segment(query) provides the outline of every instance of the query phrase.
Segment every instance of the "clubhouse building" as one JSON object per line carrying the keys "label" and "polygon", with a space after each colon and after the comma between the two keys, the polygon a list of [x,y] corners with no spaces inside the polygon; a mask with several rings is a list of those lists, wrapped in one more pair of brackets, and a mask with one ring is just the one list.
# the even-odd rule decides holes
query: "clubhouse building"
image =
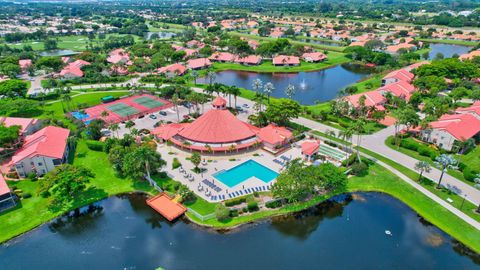
{"label": "clubhouse building", "polygon": [[287,146],[293,138],[293,133],[284,127],[280,127],[273,124],[260,128],[254,126],[240,120],[226,108],[227,101],[221,97],[216,97],[212,103],[213,109],[208,111],[191,123],[174,123],[162,125],[154,129],[152,132],[158,140],[164,142],[168,141],[180,148],[192,151],[198,151],[204,153],[220,153],[237,152],[243,150],[255,149],[261,146],[267,151],[275,153]]}

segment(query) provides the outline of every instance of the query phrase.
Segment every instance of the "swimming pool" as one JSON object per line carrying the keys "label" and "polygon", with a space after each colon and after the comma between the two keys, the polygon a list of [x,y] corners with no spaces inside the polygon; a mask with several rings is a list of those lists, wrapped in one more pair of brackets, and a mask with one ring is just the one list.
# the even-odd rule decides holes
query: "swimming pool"
{"label": "swimming pool", "polygon": [[255,177],[264,182],[268,183],[273,180],[278,176],[278,173],[264,166],[253,160],[249,160],[228,170],[224,170],[216,173],[213,175],[216,179],[220,181],[229,187],[233,187],[253,177]]}

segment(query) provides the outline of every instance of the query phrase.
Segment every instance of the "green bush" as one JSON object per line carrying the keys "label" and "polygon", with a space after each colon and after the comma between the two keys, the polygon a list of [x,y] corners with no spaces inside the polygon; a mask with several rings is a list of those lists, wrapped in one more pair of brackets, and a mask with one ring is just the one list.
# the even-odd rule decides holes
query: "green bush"
{"label": "green bush", "polygon": [[237,209],[233,209],[231,210],[230,211],[230,217],[235,217],[239,216],[239,211]]}
{"label": "green bush", "polygon": [[364,176],[368,174],[368,165],[363,162],[359,163],[358,161],[351,166],[351,174],[358,176]]}
{"label": "green bush", "polygon": [[418,151],[421,146],[419,145],[420,144],[411,140],[404,139],[400,141],[400,146],[407,149],[415,151]]}
{"label": "green bush", "polygon": [[247,204],[247,208],[249,212],[259,211],[257,210],[259,210],[258,203],[255,201],[251,201]]}
{"label": "green bush", "polygon": [[176,158],[174,158],[172,164],[172,169],[176,169],[182,166],[178,159]]}
{"label": "green bush", "polygon": [[103,142],[91,140],[87,140],[86,143],[87,147],[91,150],[96,151],[104,151],[104,146],[105,144]]}
{"label": "green bush", "polygon": [[218,204],[216,207],[215,212],[216,219],[219,221],[223,221],[227,220],[230,216],[230,210],[222,204]]}
{"label": "green bush", "polygon": [[32,196],[32,194],[27,192],[25,192],[24,194],[23,192],[22,198],[25,199],[33,197]]}
{"label": "green bush", "polygon": [[277,208],[282,206],[282,200],[278,199],[280,200],[274,200],[266,202],[265,205],[268,208]]}
{"label": "green bush", "polygon": [[477,171],[469,167],[464,167],[463,172],[463,174],[464,178],[468,181],[472,181],[473,182],[476,177],[478,173]]}
{"label": "green bush", "polygon": [[226,206],[233,206],[241,204],[246,202],[246,198],[244,197],[239,197],[241,198],[236,198],[224,201],[225,205]]}

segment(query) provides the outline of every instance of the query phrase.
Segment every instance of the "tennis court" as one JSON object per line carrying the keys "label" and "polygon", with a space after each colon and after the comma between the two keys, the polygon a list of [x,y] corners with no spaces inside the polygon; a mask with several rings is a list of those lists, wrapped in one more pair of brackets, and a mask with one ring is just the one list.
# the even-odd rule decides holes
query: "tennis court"
{"label": "tennis court", "polygon": [[165,103],[147,96],[143,96],[135,99],[132,101],[140,105],[151,109],[163,106]]}
{"label": "tennis court", "polygon": [[139,113],[139,111],[133,107],[127,105],[123,103],[117,103],[106,107],[108,108],[107,109],[120,116],[121,117],[126,117]]}

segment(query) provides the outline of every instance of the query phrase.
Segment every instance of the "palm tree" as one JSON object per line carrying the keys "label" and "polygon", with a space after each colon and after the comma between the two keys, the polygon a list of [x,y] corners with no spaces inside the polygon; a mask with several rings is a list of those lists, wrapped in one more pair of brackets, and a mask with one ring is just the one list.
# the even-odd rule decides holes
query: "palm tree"
{"label": "palm tree", "polygon": [[366,124],[364,119],[362,117],[354,122],[352,127],[353,131],[357,133],[357,157],[359,162],[361,162],[360,151],[359,151],[361,143],[361,136],[362,134],[365,130],[364,126]]}
{"label": "palm tree", "polygon": [[172,97],[172,99],[171,100],[174,105],[177,115],[178,122],[180,122],[179,112],[178,107],[179,102],[179,98],[177,93],[175,93]]}
{"label": "palm tree", "polygon": [[209,80],[209,85],[213,85],[212,84],[216,77],[216,73],[212,71],[209,71],[207,74],[207,76]]}
{"label": "palm tree", "polygon": [[240,88],[239,88],[236,86],[231,86],[229,91],[234,97],[235,107],[237,107],[237,96],[241,94]]}
{"label": "palm tree", "polygon": [[449,169],[451,169],[455,168],[458,162],[457,161],[454,157],[455,156],[447,154],[443,154],[437,157],[436,158],[435,165],[441,169],[441,175],[438,183],[437,188],[440,188],[442,179],[445,172]]}
{"label": "palm tree", "polygon": [[159,169],[167,163],[162,159],[161,159],[159,154],[153,149],[152,148],[143,146],[144,147],[140,147],[135,150],[135,156],[140,162],[145,164],[145,170],[148,177],[149,179],[150,177],[150,171],[151,167],[149,166],[154,166],[155,168],[153,169],[157,170]]}
{"label": "palm tree", "polygon": [[117,133],[117,137],[119,137],[118,131],[119,129],[119,125],[117,124],[113,124],[109,126],[109,130],[113,132],[111,133],[115,132]]}
{"label": "palm tree", "polygon": [[424,172],[428,172],[427,173],[431,171],[431,167],[429,163],[425,161],[420,161],[416,163],[414,169],[420,172],[419,178],[419,182],[422,178],[422,176]]}
{"label": "palm tree", "polygon": [[130,120],[125,123],[125,127],[129,129],[130,133],[132,132],[131,128],[136,124],[132,121]]}
{"label": "palm tree", "polygon": [[275,88],[273,84],[270,82],[269,82],[265,84],[264,88],[264,92],[267,96],[268,103],[270,104],[270,96]]}
{"label": "palm tree", "polygon": [[191,73],[192,78],[193,78],[195,86],[197,84],[197,80],[198,76],[199,76],[197,71],[196,70],[192,70]]}
{"label": "palm tree", "polygon": [[295,87],[291,84],[289,84],[285,90],[285,92],[286,96],[290,99],[292,99],[295,94]]}
{"label": "palm tree", "polygon": [[71,96],[67,94],[64,94],[62,97],[62,102],[66,102],[65,103],[67,107],[67,110],[70,111],[70,106]]}
{"label": "palm tree", "polygon": [[252,88],[256,93],[258,96],[258,92],[262,87],[263,83],[261,79],[258,78],[253,81]]}
{"label": "palm tree", "polygon": [[104,118],[108,117],[109,115],[108,111],[105,110],[101,112],[101,117]]}

